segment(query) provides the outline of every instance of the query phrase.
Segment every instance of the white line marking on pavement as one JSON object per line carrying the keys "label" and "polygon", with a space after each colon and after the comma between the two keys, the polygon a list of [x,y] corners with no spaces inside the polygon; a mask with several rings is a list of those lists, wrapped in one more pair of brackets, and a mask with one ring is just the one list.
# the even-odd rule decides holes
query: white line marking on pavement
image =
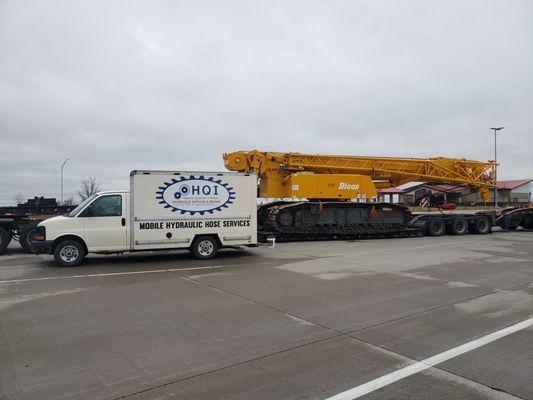
{"label": "white line marking on pavement", "polygon": [[358,386],[328,398],[325,400],[352,400],[377,390],[405,378],[441,363],[463,354],[476,349],[506,336],[529,327],[533,325],[533,317],[524,321],[492,333],[441,353],[410,365]]}
{"label": "white line marking on pavement", "polygon": [[210,269],[221,268],[218,266],[211,266],[207,267],[200,267],[178,268],[170,269],[148,270],[137,271],[121,272],[108,273],[90,274],[77,275],[59,276],[50,277],[32,278],[12,280],[0,280],[0,283],[17,283],[21,282],[42,281],[48,280],[69,279],[81,278],[96,277],[101,277],[116,276],[125,275],[148,274],[153,273],[176,272],[182,271],[197,270]]}

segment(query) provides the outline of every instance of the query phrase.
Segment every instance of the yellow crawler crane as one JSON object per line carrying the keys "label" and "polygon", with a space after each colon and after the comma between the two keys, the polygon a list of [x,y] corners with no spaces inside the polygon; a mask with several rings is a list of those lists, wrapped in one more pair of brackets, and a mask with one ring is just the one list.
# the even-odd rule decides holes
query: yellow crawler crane
{"label": "yellow crawler crane", "polygon": [[223,155],[225,165],[228,170],[258,174],[259,180],[259,197],[272,198],[344,199],[371,198],[377,195],[376,188],[395,187],[409,182],[418,181],[451,183],[468,186],[480,192],[484,201],[489,201],[489,189],[494,187],[494,161],[481,162],[473,160],[441,157],[433,158],[401,158],[348,156],[292,153],[262,152],[255,150],[251,151],[239,151]]}
{"label": "yellow crawler crane", "polygon": [[368,157],[252,151],[239,151],[223,155],[225,165],[228,170],[258,174],[258,198],[285,198],[308,199],[308,201],[278,201],[260,206],[258,210],[259,233],[292,239],[416,235],[427,233],[438,237],[445,229],[454,234],[463,234],[469,230],[475,233],[489,233],[492,219],[487,216],[460,216],[444,219],[431,216],[415,217],[404,207],[385,203],[372,203],[365,201],[377,197],[377,188],[392,187],[415,181],[450,183],[464,185],[480,192],[484,200],[488,201],[489,189],[494,187],[494,173],[495,163],[451,158],[401,158]]}

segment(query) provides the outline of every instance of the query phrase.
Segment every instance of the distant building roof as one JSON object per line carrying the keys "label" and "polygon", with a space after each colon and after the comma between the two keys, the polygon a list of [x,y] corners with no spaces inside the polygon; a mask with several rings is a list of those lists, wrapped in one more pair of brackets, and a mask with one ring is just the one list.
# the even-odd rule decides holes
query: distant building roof
{"label": "distant building roof", "polygon": [[425,184],[424,186],[432,190],[443,192],[461,192],[462,188],[461,187],[445,184],[434,185],[432,184]]}
{"label": "distant building roof", "polygon": [[497,184],[499,189],[507,189],[511,190],[523,185],[524,185],[533,181],[533,179],[524,179],[522,180],[514,180],[498,181]]}
{"label": "distant building roof", "polygon": [[[462,193],[464,190],[464,186],[459,186],[447,184],[439,184],[421,183],[417,184],[407,188],[401,189],[394,187],[390,188],[378,189],[378,194],[402,194],[411,192],[422,188],[426,188],[434,191],[452,193]],[[523,179],[521,180],[514,180],[498,181],[498,188],[503,189],[512,190],[520,186],[524,185],[528,183],[533,182],[533,179]]]}
{"label": "distant building roof", "polygon": [[464,187],[446,184],[438,184],[420,183],[420,184],[408,188],[403,190],[404,193],[407,193],[423,188],[429,189],[433,191],[452,193],[460,193]]}
{"label": "distant building roof", "polygon": [[390,188],[378,189],[378,193],[381,194],[398,194],[405,193],[405,190],[400,189],[394,187]]}

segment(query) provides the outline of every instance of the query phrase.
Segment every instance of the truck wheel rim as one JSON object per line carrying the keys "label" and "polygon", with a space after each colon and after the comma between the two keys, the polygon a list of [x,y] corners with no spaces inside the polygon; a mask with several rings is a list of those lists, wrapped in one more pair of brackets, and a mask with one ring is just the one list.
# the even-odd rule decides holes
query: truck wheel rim
{"label": "truck wheel rim", "polygon": [[213,244],[209,241],[208,240],[204,240],[199,243],[198,248],[199,253],[203,256],[208,256],[213,252],[214,248]]}
{"label": "truck wheel rim", "polygon": [[79,256],[79,252],[77,248],[76,247],[72,245],[68,245],[68,246],[63,247],[60,252],[60,257],[62,261],[69,262],[75,261]]}

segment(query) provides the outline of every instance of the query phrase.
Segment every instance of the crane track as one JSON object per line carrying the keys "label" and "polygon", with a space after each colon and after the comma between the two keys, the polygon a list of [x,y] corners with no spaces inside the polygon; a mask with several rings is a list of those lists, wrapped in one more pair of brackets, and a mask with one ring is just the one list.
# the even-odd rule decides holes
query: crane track
{"label": "crane track", "polygon": [[423,236],[424,228],[409,224],[413,216],[405,207],[386,203],[359,203],[340,201],[308,201],[304,202],[279,202],[271,203],[258,207],[258,226],[259,240],[264,241],[272,236],[281,241],[301,240],[351,239],[401,237]]}

